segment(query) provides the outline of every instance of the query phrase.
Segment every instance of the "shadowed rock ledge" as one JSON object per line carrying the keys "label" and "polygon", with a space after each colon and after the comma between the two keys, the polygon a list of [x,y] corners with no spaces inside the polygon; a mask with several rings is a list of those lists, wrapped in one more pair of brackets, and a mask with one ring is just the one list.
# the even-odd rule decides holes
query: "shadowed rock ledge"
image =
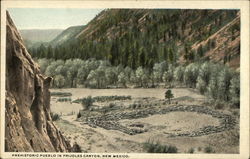
{"label": "shadowed rock ledge", "polygon": [[51,79],[50,77],[44,77],[40,72],[39,66],[34,62],[24,46],[23,41],[12,20],[8,12],[7,11],[6,28],[7,35],[6,38],[6,81],[5,128],[5,151],[12,152],[66,152],[70,151],[70,145],[64,138],[59,130],[55,126],[52,121],[50,114],[50,96],[49,87]]}

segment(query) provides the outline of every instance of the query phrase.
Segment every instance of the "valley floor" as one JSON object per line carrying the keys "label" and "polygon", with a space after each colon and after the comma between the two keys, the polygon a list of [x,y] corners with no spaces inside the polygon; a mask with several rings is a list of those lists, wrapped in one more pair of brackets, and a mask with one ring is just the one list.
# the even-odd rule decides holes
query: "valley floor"
{"label": "valley floor", "polygon": [[[89,111],[81,111],[82,117],[77,119],[77,114],[83,108],[80,104],[69,102],[57,102],[58,97],[52,96],[51,105],[51,111],[60,115],[60,119],[55,122],[57,126],[66,138],[72,143],[77,142],[80,146],[83,152],[96,152],[94,153],[110,152],[137,153],[146,152],[144,145],[145,142],[157,142],[163,145],[172,145],[177,147],[179,153],[191,153],[192,149],[196,153],[206,153],[209,146],[212,153],[239,153],[239,133],[238,118],[231,110],[226,108],[217,110],[210,106],[206,105],[207,99],[193,90],[185,88],[178,88],[172,89],[174,96],[171,104],[168,104],[168,101],[164,99],[164,94],[166,90],[162,88],[146,89],[90,89],[77,88],[73,89],[55,89],[50,91],[55,92],[72,92],[72,101],[76,99],[89,96],[102,96],[121,95],[125,96],[129,95],[133,98],[131,100],[98,102],[94,103],[96,109]],[[108,106],[112,102],[119,109],[114,109],[104,114],[99,111]],[[135,134],[125,133],[126,130],[133,130],[133,132],[140,132]],[[141,112],[151,112],[151,115],[145,115]],[[213,128],[220,128],[222,131],[213,131]],[[108,120],[108,118],[115,119],[115,121]],[[176,109],[174,112],[172,108]],[[141,116],[135,117],[140,114]]]}

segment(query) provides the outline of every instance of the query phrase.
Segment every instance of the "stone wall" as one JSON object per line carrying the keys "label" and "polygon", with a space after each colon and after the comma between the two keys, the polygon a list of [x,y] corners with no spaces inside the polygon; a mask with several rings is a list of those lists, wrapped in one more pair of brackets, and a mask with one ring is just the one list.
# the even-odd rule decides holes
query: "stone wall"
{"label": "stone wall", "polygon": [[232,129],[236,124],[236,120],[231,116],[227,114],[224,114],[214,110],[208,108],[208,107],[192,105],[190,106],[185,106],[180,105],[176,106],[171,106],[164,108],[159,109],[153,108],[145,109],[141,110],[137,110],[130,112],[126,112],[112,113],[105,115],[97,117],[91,117],[87,119],[87,124],[91,126],[91,127],[95,127],[97,126],[110,130],[117,130],[123,132],[127,134],[134,135],[145,132],[146,131],[144,131],[140,129],[131,129],[131,128],[120,125],[118,121],[124,119],[135,119],[149,117],[147,116],[158,114],[165,114],[173,112],[194,112],[202,114],[210,115],[215,118],[219,118],[220,125],[218,126],[209,126],[201,128],[197,131],[193,131],[185,133],[180,133],[172,134],[171,133],[169,137],[181,136],[188,136],[192,137],[206,135]]}

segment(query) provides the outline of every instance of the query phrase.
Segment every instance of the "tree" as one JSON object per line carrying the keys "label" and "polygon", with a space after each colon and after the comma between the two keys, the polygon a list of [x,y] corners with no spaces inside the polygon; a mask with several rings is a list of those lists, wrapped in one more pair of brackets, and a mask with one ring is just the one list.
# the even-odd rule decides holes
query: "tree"
{"label": "tree", "polygon": [[204,51],[202,45],[200,45],[197,50],[197,53],[200,58],[203,57]]}
{"label": "tree", "polygon": [[38,58],[46,58],[47,56],[48,51],[44,45],[45,44],[41,44],[37,49],[38,54]]}
{"label": "tree", "polygon": [[171,84],[173,80],[173,72],[171,71],[168,71],[164,72],[163,76],[163,80],[165,84],[165,87],[168,83],[169,87],[171,87]]}
{"label": "tree", "polygon": [[78,72],[78,70],[83,64],[84,66],[84,62],[82,60],[78,59],[73,59],[75,60],[67,60],[65,63],[65,65],[68,69],[67,76],[70,81],[70,86],[71,88],[76,87],[77,82],[76,81],[77,76]]}
{"label": "tree", "polygon": [[96,76],[97,74],[96,78],[98,86],[98,88],[102,88],[106,87],[107,83],[105,76],[105,71],[107,67],[105,66],[99,66],[97,70],[96,68]]}
{"label": "tree", "polygon": [[235,105],[238,109],[240,106],[240,78],[238,74],[234,75],[230,82],[230,89],[229,87],[230,99],[231,103]]}
{"label": "tree", "polygon": [[139,83],[140,83],[140,87],[144,86],[143,85],[143,80],[144,70],[141,66],[139,67],[138,67],[135,74],[136,74],[136,77]]}
{"label": "tree", "polygon": [[184,74],[185,68],[183,66],[179,66],[175,69],[174,73],[174,77],[175,81],[180,82],[178,83],[183,83],[184,79]]}
{"label": "tree", "polygon": [[90,96],[86,97],[88,98],[83,98],[81,103],[82,105],[84,110],[89,110],[90,106],[92,106],[92,105],[94,101],[94,99]]}
{"label": "tree", "polygon": [[197,64],[193,63],[191,64],[189,64],[186,68],[184,74],[184,82],[186,85],[187,86],[191,88],[195,88],[199,71],[199,66]]}
{"label": "tree", "polygon": [[215,74],[213,74],[211,78],[207,89],[208,93],[208,96],[212,98],[213,99],[217,99],[218,95],[218,83],[217,78]]}
{"label": "tree", "polygon": [[121,72],[118,76],[118,83],[122,84],[124,86],[122,87],[127,87],[126,84],[128,80],[128,77],[123,73],[125,72]]}
{"label": "tree", "polygon": [[142,86],[144,87],[148,87],[150,79],[150,77],[149,70],[147,69],[143,69],[143,74],[141,79],[142,81]]}
{"label": "tree", "polygon": [[60,60],[56,60],[58,61],[54,61],[50,63],[50,64],[46,69],[45,73],[47,76],[54,77],[56,75],[56,71],[55,71],[58,66],[63,65],[64,65],[64,62]]}
{"label": "tree", "polygon": [[88,76],[89,72],[88,68],[84,65],[85,66],[82,66],[78,69],[77,80],[79,84],[84,84]]}
{"label": "tree", "polygon": [[90,73],[88,75],[87,80],[87,84],[89,85],[86,85],[92,87],[97,88],[98,87],[97,74],[96,70],[94,70],[90,71]]}
{"label": "tree", "polygon": [[[54,79],[56,75],[57,75],[56,70],[57,67],[64,64],[65,63],[61,60],[56,60],[58,61],[54,61],[46,68],[45,75],[53,78]],[[54,80],[52,82],[52,86],[54,86]]]}
{"label": "tree", "polygon": [[155,63],[153,69],[153,71],[154,79],[156,83],[162,82],[162,78],[163,74],[167,67],[167,65],[166,61],[164,61],[160,63]]}
{"label": "tree", "polygon": [[199,74],[197,79],[196,88],[201,92],[199,93],[203,94],[207,91],[207,87],[209,83],[211,77],[212,69],[211,65],[213,64],[207,62],[203,64],[202,64],[200,68],[199,69]]}
{"label": "tree", "polygon": [[78,69],[76,66],[77,65],[71,65],[73,66],[69,67],[69,71],[67,72],[67,76],[70,81],[70,86],[71,88],[76,87],[75,77],[76,78],[77,77]]}
{"label": "tree", "polygon": [[61,75],[56,75],[54,79],[54,83],[57,88],[60,88],[64,87],[66,82],[64,77]]}
{"label": "tree", "polygon": [[206,92],[207,87],[205,82],[202,78],[198,77],[196,85],[196,87],[202,95],[203,94]]}
{"label": "tree", "polygon": [[66,69],[68,68],[63,65],[58,65],[56,69],[55,68],[55,72],[57,75],[61,75],[66,78],[68,70]]}
{"label": "tree", "polygon": [[112,40],[112,45],[110,51],[111,54],[110,59],[111,57],[110,61],[112,65],[116,65],[117,63],[118,58],[119,54],[119,49],[118,51],[119,45],[118,44],[118,40],[114,40],[113,42]]}
{"label": "tree", "polygon": [[130,77],[130,82],[136,85],[138,85],[138,80],[134,71],[132,71]]}
{"label": "tree", "polygon": [[131,68],[127,66],[124,70],[124,73],[127,78],[128,82],[130,79],[130,78],[132,70]]}
{"label": "tree", "polygon": [[192,62],[194,59],[194,53],[191,49],[191,43],[185,43],[184,50],[184,59],[190,62]]}
{"label": "tree", "polygon": [[45,73],[46,69],[50,64],[51,60],[45,59],[47,58],[41,58],[43,59],[38,59],[38,63],[40,67],[41,72],[44,73]]}
{"label": "tree", "polygon": [[140,66],[144,67],[145,65],[145,60],[146,56],[145,53],[146,55],[144,47],[141,47],[139,51],[139,58],[138,63],[139,61],[139,66]]}
{"label": "tree", "polygon": [[102,66],[98,67],[97,69],[90,71],[89,75],[88,73],[87,81],[90,86],[96,88],[102,88],[106,86],[107,82],[105,75],[105,73],[106,67]]}
{"label": "tree", "polygon": [[173,98],[175,96],[173,95],[171,90],[167,90],[165,93],[165,99],[168,99],[169,101],[169,105],[171,102],[171,98]]}
{"label": "tree", "polygon": [[229,96],[230,98],[229,94],[230,82],[232,78],[232,73],[227,67],[223,69],[222,69],[219,74],[218,77],[218,98],[225,101],[229,101]]}
{"label": "tree", "polygon": [[118,80],[117,74],[115,69],[112,67],[107,67],[105,70],[105,77],[108,85],[109,84],[116,84],[116,83]]}
{"label": "tree", "polygon": [[223,66],[218,64],[213,64],[211,67],[211,73],[209,82],[207,88],[207,92],[206,92],[209,97],[211,97],[211,98],[216,100],[218,97],[219,92],[218,91],[218,77],[220,73],[220,72],[223,68]]}
{"label": "tree", "polygon": [[174,52],[172,48],[169,48],[169,52],[168,55],[169,57],[168,58],[170,63],[173,63],[171,64],[175,63],[174,56]]}
{"label": "tree", "polygon": [[174,75],[174,70],[172,65],[169,65],[168,71],[165,71],[163,75],[163,80],[165,83],[166,86],[168,84],[170,88],[171,86],[172,81],[173,83]]}

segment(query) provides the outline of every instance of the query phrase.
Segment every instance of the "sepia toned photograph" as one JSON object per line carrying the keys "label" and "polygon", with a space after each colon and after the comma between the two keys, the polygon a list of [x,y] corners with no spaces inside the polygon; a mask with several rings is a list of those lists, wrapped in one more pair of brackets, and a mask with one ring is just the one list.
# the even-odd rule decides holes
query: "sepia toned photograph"
{"label": "sepia toned photograph", "polygon": [[245,139],[249,140],[249,105],[242,92],[247,92],[249,80],[249,59],[244,60],[245,54],[249,54],[249,50],[242,51],[245,34],[242,20],[245,13],[240,7],[217,8],[154,7],[132,6],[110,7],[108,5],[87,7],[79,5],[68,8],[65,1],[60,7],[46,6],[44,1],[40,6],[9,7],[0,10],[5,16],[0,25],[6,30],[0,33],[5,42],[1,49],[1,81],[1,106],[1,113],[5,117],[0,120],[3,124],[1,137],[4,141],[1,152],[10,154],[12,158],[41,158],[48,153],[53,158],[67,157],[72,158],[137,158],[132,154],[144,155],[148,158],[164,158],[171,154],[194,155],[224,154],[237,158],[242,154],[244,148],[249,150],[249,141],[241,142]]}

